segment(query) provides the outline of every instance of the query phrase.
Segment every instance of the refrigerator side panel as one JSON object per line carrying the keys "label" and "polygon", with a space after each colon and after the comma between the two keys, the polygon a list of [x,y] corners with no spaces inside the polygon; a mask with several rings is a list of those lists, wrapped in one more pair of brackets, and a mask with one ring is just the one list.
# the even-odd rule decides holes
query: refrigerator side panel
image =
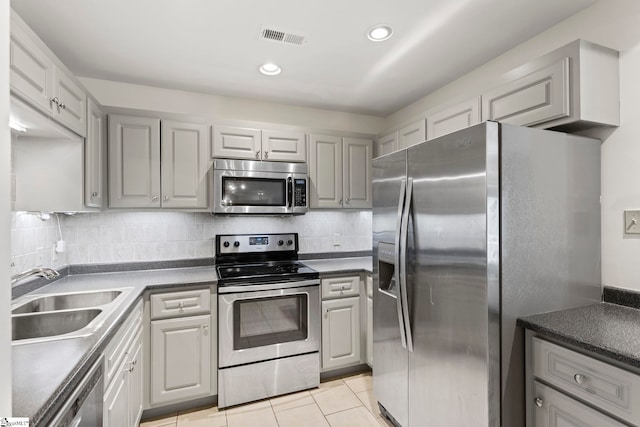
{"label": "refrigerator side panel", "polygon": [[524,426],[524,333],[515,326],[517,317],[537,313],[557,310],[589,304],[600,300],[601,291],[600,243],[600,141],[556,132],[502,125],[501,158],[502,171],[501,184],[501,234],[502,324],[501,335],[502,357],[502,426]]}
{"label": "refrigerator side panel", "polygon": [[[404,427],[408,427],[408,359],[407,350],[402,347],[396,297],[397,285],[388,290],[396,267],[393,263],[393,256],[389,257],[389,252],[393,253],[398,221],[398,204],[401,193],[401,181],[406,178],[406,151],[400,151],[373,160],[372,176],[373,212],[373,323],[373,378],[374,394],[381,405]],[[387,256],[380,259],[379,250],[382,246],[382,254]]]}
{"label": "refrigerator side panel", "polygon": [[490,370],[489,351],[490,336],[487,243],[487,129],[498,124],[490,123],[476,126],[408,148],[408,176],[413,179],[413,197],[410,217],[408,283],[410,315],[413,334],[414,352],[409,353],[409,427],[422,426],[427,421],[432,426],[469,426],[486,427],[490,425],[489,402],[491,398],[489,383]]}

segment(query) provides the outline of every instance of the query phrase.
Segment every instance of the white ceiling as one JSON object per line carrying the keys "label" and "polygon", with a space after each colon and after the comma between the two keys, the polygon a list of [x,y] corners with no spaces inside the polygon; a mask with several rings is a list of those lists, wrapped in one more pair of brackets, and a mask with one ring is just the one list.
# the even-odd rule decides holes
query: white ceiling
{"label": "white ceiling", "polygon": [[[13,0],[11,5],[72,71],[81,76],[344,111],[386,116],[455,79],[591,4],[596,0],[197,0]],[[301,47],[258,39],[263,25],[303,35],[306,41]],[[394,27],[394,36],[386,42],[372,43],[366,37],[367,29],[380,22]],[[271,60],[282,67],[282,73],[274,77],[262,76],[257,70],[260,64]]]}

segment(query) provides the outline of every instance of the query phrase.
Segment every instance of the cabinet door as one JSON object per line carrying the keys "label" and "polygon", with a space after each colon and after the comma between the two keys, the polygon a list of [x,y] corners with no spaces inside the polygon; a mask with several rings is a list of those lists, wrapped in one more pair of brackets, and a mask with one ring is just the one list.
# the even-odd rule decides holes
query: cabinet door
{"label": "cabinet door", "polygon": [[130,414],[129,410],[128,393],[128,371],[124,368],[115,376],[111,383],[110,387],[106,390],[103,401],[103,423],[105,427],[120,427],[129,425],[129,418]]}
{"label": "cabinet door", "polygon": [[209,139],[206,125],[163,120],[161,130],[161,166],[162,208],[206,208],[208,204],[207,190],[208,186],[208,171],[210,162],[208,153]]}
{"label": "cabinet door", "polygon": [[465,128],[472,125],[480,123],[480,98],[477,97],[470,100],[429,115],[427,118],[427,139],[431,139],[448,134],[455,131]]}
{"label": "cabinet door", "polygon": [[319,135],[310,135],[309,171],[310,175],[310,208],[341,208],[343,200],[343,187],[342,140],[340,137]]}
{"label": "cabinet door", "polygon": [[534,395],[535,402],[532,406],[533,410],[533,427],[562,427],[566,426],[587,427],[624,427],[624,424],[620,423],[609,417],[549,387],[535,381],[534,386]]}
{"label": "cabinet door", "polygon": [[129,394],[129,418],[131,426],[137,426],[142,415],[143,403],[143,359],[142,350],[143,346],[142,337],[142,329],[141,327],[131,346],[130,354],[128,380]]}
{"label": "cabinet door", "polygon": [[240,159],[261,160],[261,131],[258,129],[213,125],[212,153],[212,157],[217,158],[227,158]]}
{"label": "cabinet door", "polygon": [[52,113],[52,105],[50,100],[54,95],[54,67],[53,63],[46,53],[37,46],[22,27],[12,19],[11,24],[9,65],[10,69],[10,87],[13,92],[34,106],[48,113]]}
{"label": "cabinet door", "polygon": [[322,302],[322,310],[323,314],[322,323],[322,369],[326,370],[338,368],[360,363],[360,313],[359,308],[360,302],[358,297],[340,299],[332,300]]}
{"label": "cabinet door", "polygon": [[381,137],[377,139],[376,146],[376,152],[375,156],[378,157],[398,150],[398,132],[392,132]]}
{"label": "cabinet door", "polygon": [[160,207],[160,120],[152,118],[115,115],[110,115],[108,144],[109,150],[109,206],[126,208],[145,207]]}
{"label": "cabinet door", "polygon": [[262,130],[262,158],[265,160],[276,161],[299,162],[307,162],[306,147],[306,140],[304,132],[282,131],[278,131]]}
{"label": "cabinet door", "polygon": [[516,125],[530,126],[565,117],[570,116],[570,78],[569,73],[570,59],[566,57],[557,62],[533,72],[528,75],[482,95],[482,114],[483,120],[493,120]]}
{"label": "cabinet door", "polygon": [[83,88],[75,82],[65,73],[57,67],[54,74],[55,78],[55,96],[58,98],[59,106],[53,105],[53,113],[55,118],[70,129],[82,136],[86,136],[86,105],[87,99],[86,94]]}
{"label": "cabinet door", "polygon": [[87,133],[85,145],[85,206],[102,208],[102,188],[103,166],[103,139],[105,134],[104,119],[102,112],[98,105],[90,99],[87,100]]}
{"label": "cabinet door", "polygon": [[372,140],[353,138],[343,138],[343,206],[346,208],[372,208],[371,186],[372,154]]}
{"label": "cabinet door", "polygon": [[211,342],[210,331],[211,315],[205,315],[182,318],[151,321],[151,357],[150,400],[152,405],[188,400],[194,398],[210,395],[210,354]]}
{"label": "cabinet door", "polygon": [[408,147],[424,141],[426,138],[425,121],[426,120],[422,119],[417,122],[407,126],[403,128],[398,131],[398,148],[400,149]]}
{"label": "cabinet door", "polygon": [[373,367],[373,300],[370,296],[367,299],[367,330],[366,334],[367,356],[367,364],[371,367]]}

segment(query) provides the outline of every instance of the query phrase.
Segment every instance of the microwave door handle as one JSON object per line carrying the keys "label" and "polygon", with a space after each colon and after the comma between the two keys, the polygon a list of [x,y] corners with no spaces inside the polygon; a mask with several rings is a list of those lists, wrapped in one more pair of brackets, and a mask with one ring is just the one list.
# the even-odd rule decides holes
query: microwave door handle
{"label": "microwave door handle", "polygon": [[291,177],[288,178],[287,186],[287,190],[288,206],[290,210],[292,207],[293,188],[293,184],[292,179]]}

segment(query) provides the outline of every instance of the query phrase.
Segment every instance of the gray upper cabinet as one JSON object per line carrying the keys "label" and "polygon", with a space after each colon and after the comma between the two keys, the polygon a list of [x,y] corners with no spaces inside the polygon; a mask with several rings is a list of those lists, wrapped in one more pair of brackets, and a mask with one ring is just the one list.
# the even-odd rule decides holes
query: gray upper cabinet
{"label": "gray upper cabinet", "polygon": [[375,156],[378,157],[395,151],[399,149],[398,142],[398,133],[399,132],[395,131],[384,135],[380,137],[376,140],[376,144]]}
{"label": "gray upper cabinet", "polygon": [[359,138],[343,138],[335,136],[319,135],[310,135],[309,169],[311,186],[310,208],[352,208],[357,209],[368,208],[372,207],[371,192],[371,161],[373,144],[371,140]]}
{"label": "gray upper cabinet", "polygon": [[265,130],[262,131],[262,160],[296,162],[306,162],[307,158],[306,147],[306,140],[304,132]]}
{"label": "gray upper cabinet", "polygon": [[160,120],[155,118],[115,115],[110,115],[108,144],[109,148],[109,206],[113,208],[154,207],[160,207]]}
{"label": "gray upper cabinet", "polygon": [[208,186],[208,170],[210,165],[208,129],[207,125],[162,120],[161,130],[161,164],[162,208],[207,208],[208,204],[207,190]]}
{"label": "gray upper cabinet", "polygon": [[213,125],[212,157],[217,158],[275,161],[300,162],[306,162],[306,141],[304,132],[284,130],[262,130],[258,129],[217,125]]}
{"label": "gray upper cabinet", "polygon": [[501,85],[482,94],[482,119],[499,121],[518,125],[567,130],[579,130],[596,125],[619,126],[619,73],[618,52],[583,40],[577,40],[567,45],[513,70],[503,76]]}
{"label": "gray upper cabinet", "polygon": [[81,136],[86,136],[86,94],[83,87],[77,82],[54,55],[16,13],[12,12],[11,19],[10,54],[10,83],[11,91],[34,107],[43,112]]}
{"label": "gray upper cabinet", "polygon": [[350,208],[366,209],[372,207],[371,183],[372,159],[372,141],[367,139],[357,138],[343,138],[343,207]]}
{"label": "gray upper cabinet", "polygon": [[104,161],[103,155],[104,151],[105,121],[102,111],[98,105],[92,100],[88,98],[87,105],[87,134],[85,144],[85,206],[92,207],[102,208],[103,200],[103,175],[104,171],[103,167]]}
{"label": "gray upper cabinet", "polygon": [[480,96],[441,110],[431,113],[427,116],[426,139],[433,139],[470,126],[476,124],[480,123]]}
{"label": "gray upper cabinet", "polygon": [[421,119],[416,122],[404,127],[398,131],[398,149],[405,148],[423,142],[426,138],[426,127],[424,119]]}
{"label": "gray upper cabinet", "polygon": [[334,136],[320,135],[310,135],[309,171],[310,177],[310,208],[342,208],[342,180],[343,176],[342,155],[342,138]]}

